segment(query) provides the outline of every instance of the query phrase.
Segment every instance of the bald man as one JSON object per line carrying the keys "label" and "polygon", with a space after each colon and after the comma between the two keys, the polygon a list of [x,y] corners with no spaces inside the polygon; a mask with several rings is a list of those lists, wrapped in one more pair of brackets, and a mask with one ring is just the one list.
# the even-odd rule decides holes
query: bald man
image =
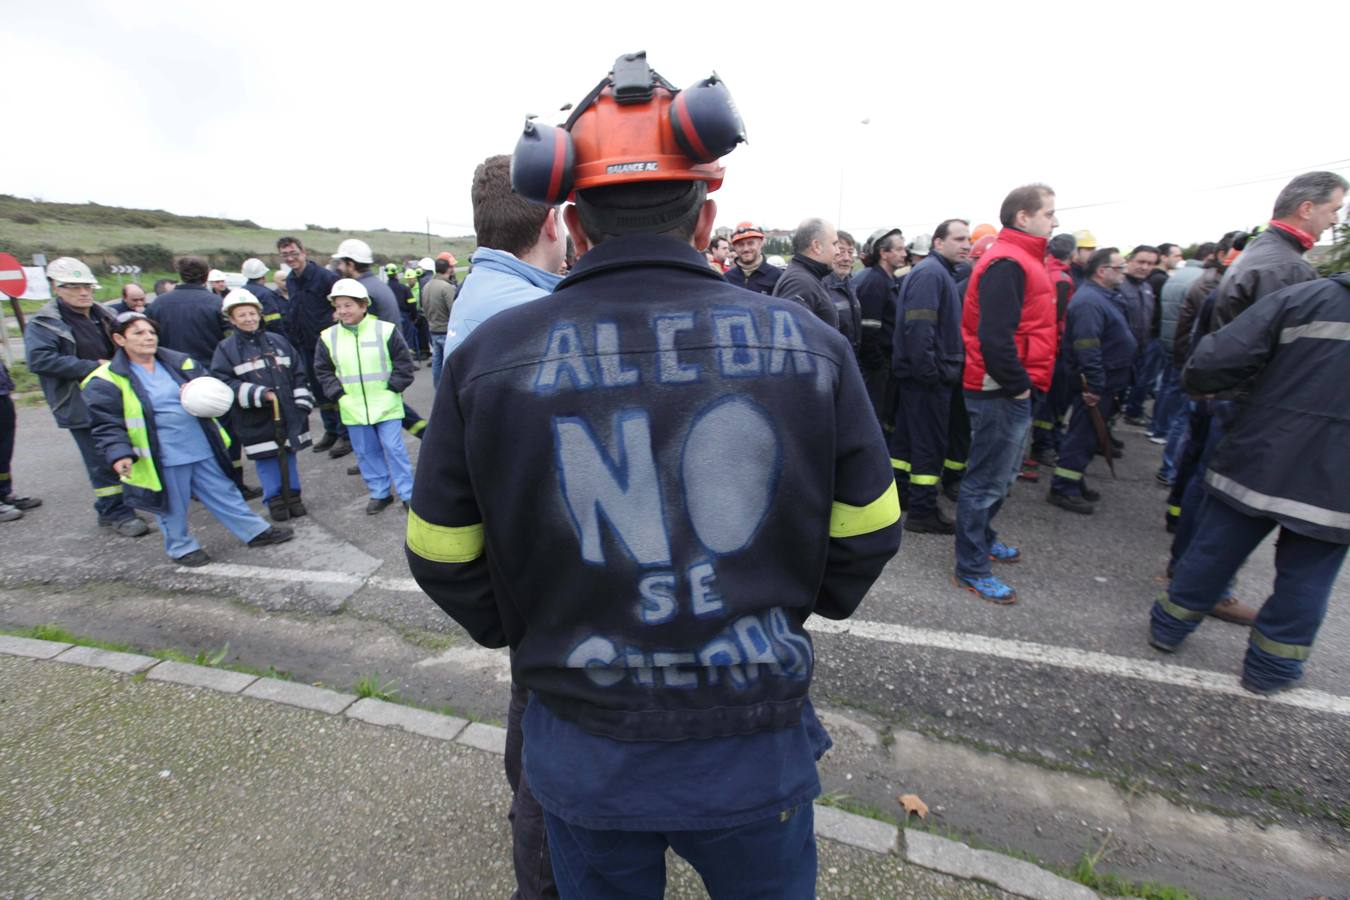
{"label": "bald man", "polygon": [[108,305],[109,311],[116,315],[129,311],[144,312],[147,304],[147,297],[145,292],[139,284],[131,283],[123,285],[120,300]]}

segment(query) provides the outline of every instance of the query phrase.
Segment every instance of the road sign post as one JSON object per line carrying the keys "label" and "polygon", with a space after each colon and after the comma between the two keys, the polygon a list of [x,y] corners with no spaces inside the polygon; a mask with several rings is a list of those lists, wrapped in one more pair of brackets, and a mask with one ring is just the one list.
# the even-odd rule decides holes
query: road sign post
{"label": "road sign post", "polygon": [[[20,326],[21,335],[26,323],[18,299],[27,290],[27,276],[20,262],[13,256],[7,253],[0,253],[0,293],[9,298],[12,310]],[[8,323],[4,321],[4,316],[0,312],[0,340],[3,344],[3,348],[6,364],[12,364],[13,358],[9,345]]]}

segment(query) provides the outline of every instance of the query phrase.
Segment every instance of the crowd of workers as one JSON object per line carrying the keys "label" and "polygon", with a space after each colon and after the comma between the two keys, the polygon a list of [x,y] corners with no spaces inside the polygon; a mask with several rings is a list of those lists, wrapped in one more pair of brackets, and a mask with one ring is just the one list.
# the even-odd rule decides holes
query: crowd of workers
{"label": "crowd of workers", "polygon": [[[1009,192],[995,226],[952,217],[909,242],[900,228],[879,228],[861,244],[820,217],[800,222],[782,266],[764,256],[765,231],[749,222],[714,231],[722,157],[743,140],[738,114],[715,76],[680,92],[631,54],[558,129],[529,122],[513,157],[492,156],[476,169],[471,190],[478,245],[461,288],[450,256],[380,269],[366,243],[345,239],[324,268],[295,237],[276,244],[286,271],[269,288],[261,260],[246,261],[240,290],[192,256],[153,302],[131,284],[108,309],[93,302],[94,274],[79,260],[60,258],[47,268],[56,298],[30,320],[26,351],[58,424],[74,438],[94,487],[98,522],[132,538],[148,532],[136,509],[155,512],[170,556],[189,566],[210,561],[186,528],[193,496],[250,546],[286,541],[292,532],[253,514],[244,501],[259,494],[275,524],[306,513],[294,453],[310,446],[309,411],[317,405],[324,431],[311,447],[336,459],[354,450],[373,514],[404,501],[409,567],[428,595],[482,644],[513,651],[507,762],[520,896],[659,896],[667,845],[692,861],[714,896],[809,896],[816,875],[810,800],[820,791],[814,763],[830,744],[806,695],[813,663],[805,618],[850,616],[907,531],[954,538],[954,584],[996,605],[1018,600],[996,570],[1024,556],[993,527],[1015,479],[1047,480],[1047,501],[1069,514],[1094,515],[1102,501],[1085,476],[1096,455],[1108,465],[1124,451],[1112,428],[1140,425],[1161,449],[1157,481],[1171,489],[1161,526],[1174,533],[1169,589],[1152,608],[1147,642],[1170,654],[1208,614],[1252,628],[1241,683],[1258,694],[1297,685],[1350,539],[1350,482],[1339,454],[1350,420],[1350,277],[1320,279],[1303,255],[1338,218],[1347,182],[1329,171],[1298,176],[1278,195],[1269,225],[1200,245],[1187,260],[1177,244],[1100,247],[1088,231],[1058,235],[1054,190],[1036,183]],[[1279,527],[1275,590],[1259,610],[1233,599],[1228,586],[1251,550]],[[438,392],[429,422],[400,397],[426,359]],[[426,439],[414,478],[401,430]],[[222,404],[192,386],[209,375],[229,390]],[[257,461],[261,491],[244,485],[241,454]],[[41,502],[7,493],[0,519]]]}

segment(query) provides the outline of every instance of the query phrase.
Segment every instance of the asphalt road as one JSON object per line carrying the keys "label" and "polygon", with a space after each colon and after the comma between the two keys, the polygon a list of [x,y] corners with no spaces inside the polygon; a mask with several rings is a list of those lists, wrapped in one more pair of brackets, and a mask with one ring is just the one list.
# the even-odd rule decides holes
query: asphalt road
{"label": "asphalt road", "polygon": [[[846,630],[824,621],[815,629],[818,668],[812,694],[819,705],[856,720],[887,749],[936,738],[953,753],[977,752],[1043,772],[1109,785],[1131,798],[1153,797],[1177,810],[1306,840],[1321,856],[1251,859],[1251,879],[1238,878],[1222,860],[1235,838],[1217,833],[1208,839],[1213,857],[1195,883],[1206,893],[1257,897],[1283,867],[1309,876],[1289,882],[1335,894],[1340,868],[1319,882],[1315,874],[1347,856],[1350,834],[1350,575],[1341,574],[1302,689],[1274,702],[1244,695],[1236,687],[1247,630],[1209,619],[1176,656],[1162,658],[1145,644],[1148,610],[1161,589],[1169,537],[1162,529],[1165,490],[1151,480],[1160,450],[1135,429],[1120,429],[1127,445],[1114,482],[1095,464],[1089,476],[1104,498],[1091,518],[1066,513],[1045,503],[1046,485],[1018,484],[998,521],[1002,538],[1023,548],[1024,561],[999,570],[1020,592],[1016,606],[996,607],[951,586],[952,539],[906,533],[903,546]],[[5,548],[0,626],[55,620],[75,630],[154,646],[202,646],[231,637],[234,657],[332,683],[385,664],[406,674],[411,695],[501,719],[506,696],[501,655],[478,650],[410,583],[402,552],[404,516],[397,507],[367,518],[361,479],[343,474],[351,462],[305,452],[300,462],[309,515],[290,544],[254,551],[240,546],[202,510],[193,511],[193,528],[220,566],[193,571],[172,566],[156,533],[133,542],[95,527],[90,491],[73,444],[40,407],[20,409],[15,475],[18,490],[47,501],[20,522],[0,526]],[[1107,827],[1075,814],[1061,826],[1021,815],[999,784],[973,784],[915,761],[908,772],[931,772],[927,787],[950,792],[953,803],[935,797],[943,824],[993,845],[1015,847],[1065,862],[1098,845]],[[845,780],[826,759],[827,786],[878,809],[898,814],[892,790],[905,781],[906,759],[873,760],[872,776]],[[1144,837],[1114,859],[1123,872],[1184,883],[1204,850],[1175,855]],[[1238,596],[1260,603],[1273,580],[1273,540],[1254,553],[1237,582]],[[432,407],[426,368],[408,396],[424,414]]]}

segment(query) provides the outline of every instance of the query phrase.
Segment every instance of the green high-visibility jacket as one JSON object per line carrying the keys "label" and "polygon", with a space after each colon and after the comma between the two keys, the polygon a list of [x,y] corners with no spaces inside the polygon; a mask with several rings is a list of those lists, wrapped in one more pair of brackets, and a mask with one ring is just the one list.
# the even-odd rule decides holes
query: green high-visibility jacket
{"label": "green high-visibility jacket", "polygon": [[[125,503],[134,508],[161,513],[168,509],[158,461],[159,445],[154,423],[154,408],[132,376],[130,359],[119,349],[112,360],[99,366],[82,381],[81,390],[92,420],[91,431],[99,450],[110,465],[117,460],[130,457],[133,461],[130,475],[121,478]],[[155,357],[180,383],[210,374],[185,354],[160,348]],[[227,476],[233,471],[227,451],[232,439],[215,419],[201,418],[200,423],[216,458]]]}
{"label": "green high-visibility jacket", "polygon": [[336,397],[342,422],[348,425],[372,425],[380,422],[405,417],[400,394],[413,382],[414,372],[411,355],[395,324],[385,322],[368,315],[353,329],[339,323],[323,331],[316,346],[314,366],[316,376],[328,398]]}

